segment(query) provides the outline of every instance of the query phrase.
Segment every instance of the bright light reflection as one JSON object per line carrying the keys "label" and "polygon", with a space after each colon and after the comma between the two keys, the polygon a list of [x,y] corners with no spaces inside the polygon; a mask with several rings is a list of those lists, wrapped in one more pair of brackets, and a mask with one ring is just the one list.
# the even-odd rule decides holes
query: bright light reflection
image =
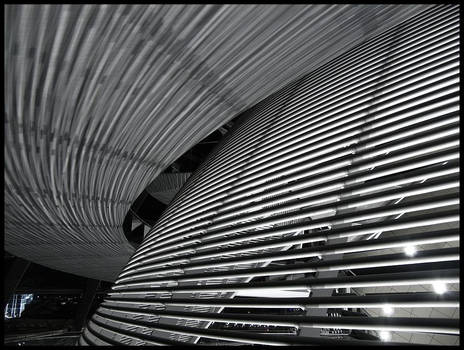
{"label": "bright light reflection", "polygon": [[411,257],[415,255],[417,251],[415,247],[416,246],[411,245],[407,245],[409,246],[404,247],[404,251],[406,255]]}
{"label": "bright light reflection", "polygon": [[381,340],[384,341],[390,341],[391,339],[391,333],[387,331],[380,331],[379,334]]}
{"label": "bright light reflection", "polygon": [[383,313],[387,316],[391,316],[393,314],[394,310],[394,308],[389,305],[385,305],[383,308]]}
{"label": "bright light reflection", "polygon": [[311,291],[307,290],[274,290],[270,289],[268,290],[264,289],[262,290],[240,290],[236,292],[235,296],[251,297],[270,298],[275,298],[273,297],[282,298],[308,297],[309,297]]}
{"label": "bright light reflection", "polygon": [[447,287],[445,283],[441,282],[434,282],[432,285],[435,292],[435,293],[439,294],[443,294],[447,291]]}

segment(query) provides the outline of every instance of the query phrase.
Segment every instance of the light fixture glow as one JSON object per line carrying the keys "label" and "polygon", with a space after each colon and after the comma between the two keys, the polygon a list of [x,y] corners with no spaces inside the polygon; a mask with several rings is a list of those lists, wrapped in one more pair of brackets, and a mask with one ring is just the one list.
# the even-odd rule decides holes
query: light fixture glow
{"label": "light fixture glow", "polygon": [[409,246],[404,247],[404,251],[406,255],[411,257],[415,255],[417,251],[415,247],[416,246],[411,245],[407,245]]}
{"label": "light fixture glow", "polygon": [[387,316],[391,316],[393,314],[394,310],[394,308],[389,305],[385,305],[383,308],[383,313]]}
{"label": "light fixture glow", "polygon": [[447,287],[445,283],[438,281],[439,282],[434,282],[432,285],[435,292],[435,293],[439,294],[443,294],[447,291]]}
{"label": "light fixture glow", "polygon": [[391,333],[387,331],[380,331],[379,334],[381,340],[384,341],[390,341],[391,339]]}

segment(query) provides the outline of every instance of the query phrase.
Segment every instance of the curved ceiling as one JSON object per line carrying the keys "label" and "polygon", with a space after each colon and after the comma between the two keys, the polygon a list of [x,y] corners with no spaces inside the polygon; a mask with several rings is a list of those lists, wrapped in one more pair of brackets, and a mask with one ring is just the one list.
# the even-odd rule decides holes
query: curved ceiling
{"label": "curved ceiling", "polygon": [[113,281],[134,251],[124,236],[122,222],[131,203],[146,186],[174,160],[214,130],[280,88],[364,40],[427,8],[422,5],[149,5],[7,5],[5,12],[5,249],[12,254],[55,269],[95,279]]}

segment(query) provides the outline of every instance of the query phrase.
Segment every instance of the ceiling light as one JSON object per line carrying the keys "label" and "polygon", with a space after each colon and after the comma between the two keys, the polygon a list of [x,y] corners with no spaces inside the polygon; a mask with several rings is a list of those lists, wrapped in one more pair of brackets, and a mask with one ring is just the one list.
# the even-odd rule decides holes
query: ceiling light
{"label": "ceiling light", "polygon": [[435,281],[432,285],[435,292],[435,293],[439,294],[443,294],[447,291],[447,287],[445,283],[438,281],[436,283]]}
{"label": "ceiling light", "polygon": [[390,341],[391,339],[391,333],[387,331],[380,331],[379,334],[381,340],[384,341]]}
{"label": "ceiling light", "polygon": [[394,310],[394,308],[389,305],[385,305],[383,308],[383,313],[387,316],[391,316],[393,314]]}
{"label": "ceiling light", "polygon": [[416,246],[411,245],[407,245],[409,246],[404,247],[404,251],[406,255],[411,257],[415,255],[417,251],[415,247]]}

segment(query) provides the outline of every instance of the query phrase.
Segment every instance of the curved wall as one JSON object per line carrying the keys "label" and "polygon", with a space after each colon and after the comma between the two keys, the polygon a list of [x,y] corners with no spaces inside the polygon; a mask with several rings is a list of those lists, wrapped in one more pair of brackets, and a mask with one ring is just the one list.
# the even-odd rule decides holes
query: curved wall
{"label": "curved wall", "polygon": [[101,280],[114,280],[134,251],[123,235],[122,223],[131,204],[148,184],[177,158],[217,128],[295,78],[310,71],[341,51],[428,7],[423,5],[385,5],[365,6],[343,5],[21,5],[6,5],[5,13],[5,249],[12,254],[55,269]]}
{"label": "curved wall", "polygon": [[[206,339],[224,342],[279,345],[316,344],[371,344],[369,340],[354,340],[354,330],[365,330],[375,338],[391,330],[394,342],[431,343],[436,339],[454,344],[458,341],[459,215],[459,6],[436,6],[348,51],[279,91],[244,113],[227,137],[185,184],[120,274],[114,286],[85,329],[79,344],[121,344],[132,345],[204,343]],[[257,332],[250,328],[261,325],[284,328],[287,335]],[[247,324],[248,330],[230,330],[230,324]],[[443,294],[434,294],[434,289],[445,285],[449,291]],[[381,314],[386,305],[390,307],[390,317]]]}

